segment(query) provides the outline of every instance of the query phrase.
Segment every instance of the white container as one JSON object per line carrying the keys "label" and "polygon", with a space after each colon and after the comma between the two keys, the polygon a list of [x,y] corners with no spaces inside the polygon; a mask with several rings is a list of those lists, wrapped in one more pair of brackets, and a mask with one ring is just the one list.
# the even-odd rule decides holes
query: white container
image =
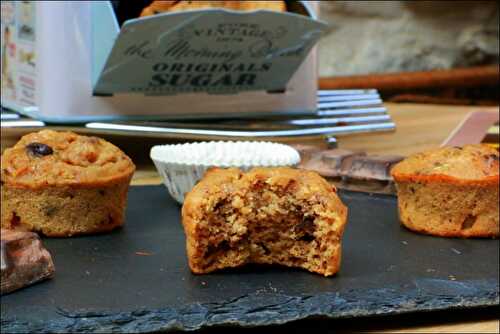
{"label": "white container", "polygon": [[222,168],[235,167],[245,171],[255,167],[297,166],[300,162],[300,156],[297,150],[290,146],[278,143],[264,142],[223,142],[204,142],[183,144],[154,146],[151,150],[150,155],[170,194],[178,203],[182,204],[184,200],[184,195],[191,190],[194,186],[203,176],[210,167],[218,167]]}
{"label": "white container", "polygon": [[[240,91],[220,92],[224,95],[195,92],[151,96],[136,92],[118,90],[111,95],[101,94],[96,88],[103,80],[103,74],[112,69],[110,65],[116,54],[117,43],[125,41],[127,36],[136,29],[154,28],[154,22],[169,22],[182,16],[199,14],[200,11],[163,14],[127,21],[120,31],[114,12],[109,1],[2,1],[2,105],[26,115],[49,122],[60,123],[123,119],[165,119],[195,117],[229,116],[259,113],[302,113],[313,112],[316,108],[317,69],[315,48],[310,49],[326,26],[314,19],[315,15],[310,2],[301,2],[312,18],[289,13],[273,13],[262,11],[251,13],[237,13],[224,10],[207,10],[207,15],[220,15],[225,18],[241,15],[241,21],[251,15],[288,20],[301,23],[283,25],[292,33],[303,24],[305,33],[301,36],[307,41],[303,56],[297,63],[298,68],[292,69],[294,73],[289,80],[284,93],[271,93],[258,86]],[[131,66],[122,66],[121,74],[134,78],[129,72],[139,69],[140,61]],[[285,61],[274,67],[286,71]],[[118,86],[126,86],[126,82],[119,82]],[[290,47],[289,52],[296,52]]]}

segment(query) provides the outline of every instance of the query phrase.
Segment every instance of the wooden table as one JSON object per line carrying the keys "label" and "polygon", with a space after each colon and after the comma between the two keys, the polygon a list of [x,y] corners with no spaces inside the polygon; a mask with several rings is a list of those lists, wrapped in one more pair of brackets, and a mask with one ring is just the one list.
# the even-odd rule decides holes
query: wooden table
{"label": "wooden table", "polygon": [[[371,154],[393,154],[406,155],[434,147],[439,146],[470,112],[480,110],[498,112],[498,108],[467,106],[428,105],[420,104],[405,104],[387,103],[385,104],[397,128],[395,132],[350,135],[342,137],[338,137],[339,147],[347,149],[365,151]],[[134,184],[156,184],[161,182],[159,177],[149,160],[141,157],[136,174],[133,180]],[[314,143],[321,146],[325,144],[319,141]]]}
{"label": "wooden table", "polygon": [[[469,112],[477,110],[486,110],[498,113],[498,108],[484,108],[464,106],[425,105],[413,104],[395,104],[387,103],[386,105],[397,127],[397,131],[390,133],[361,134],[342,137],[338,137],[339,147],[349,149],[361,150],[374,154],[397,154],[406,155],[433,147],[439,146],[460,123]],[[350,320],[334,321],[328,326],[328,330],[346,332],[357,332],[362,331],[388,333],[401,333],[405,332],[426,333],[499,333],[498,308],[482,310],[437,313],[424,313],[393,318],[388,318],[356,320],[354,324]],[[159,184],[161,181],[148,157],[149,148],[143,147],[137,151],[137,139],[126,141],[122,139],[116,143],[131,155],[138,167],[132,183],[134,185]],[[5,138],[2,132],[2,148],[6,142],[12,143],[15,138]],[[317,145],[325,145],[321,142],[316,142]]]}

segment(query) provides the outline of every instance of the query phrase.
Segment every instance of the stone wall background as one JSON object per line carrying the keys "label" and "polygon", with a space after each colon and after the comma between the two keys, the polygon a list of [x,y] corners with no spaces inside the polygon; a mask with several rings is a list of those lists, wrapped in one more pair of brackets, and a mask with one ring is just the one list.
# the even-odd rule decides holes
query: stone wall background
{"label": "stone wall background", "polygon": [[319,45],[319,68],[321,76],[335,76],[373,73],[443,69],[489,64],[499,64],[499,6],[497,1],[320,1],[320,18],[330,23],[330,29],[327,35],[323,37]]}

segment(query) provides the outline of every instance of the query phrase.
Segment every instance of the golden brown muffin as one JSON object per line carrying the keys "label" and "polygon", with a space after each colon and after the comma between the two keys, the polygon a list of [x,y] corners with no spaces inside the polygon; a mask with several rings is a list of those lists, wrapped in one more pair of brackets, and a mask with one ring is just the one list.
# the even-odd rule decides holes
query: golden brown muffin
{"label": "golden brown muffin", "polygon": [[165,12],[169,12],[204,9],[217,8],[221,8],[234,10],[249,11],[262,9],[282,12],[286,12],[286,6],[284,1],[236,1],[231,1],[153,1],[150,6],[146,7],[142,12],[140,16],[146,16]]}
{"label": "golden brown muffin", "polygon": [[209,170],[201,181],[187,194],[182,210],[182,220],[186,236],[187,252],[190,268],[195,273],[208,273],[218,269],[241,266],[247,263],[274,264],[303,268],[327,276],[333,275],[339,270],[341,258],[341,240],[347,217],[347,209],[337,196],[335,188],[314,172],[284,168],[255,168],[247,173],[235,168]]}
{"label": "golden brown muffin", "polygon": [[282,12],[286,12],[286,6],[285,1],[228,1],[235,6],[231,9],[238,10],[246,11],[259,10],[268,10]]}
{"label": "golden brown muffin", "polygon": [[71,132],[60,132],[45,130],[25,135],[14,147],[5,150],[1,158],[1,228],[40,232],[48,236],[62,237],[83,234],[109,231],[123,224],[128,187],[135,168],[131,160],[118,148],[100,138],[81,136]]}
{"label": "golden brown muffin", "polygon": [[445,237],[499,237],[499,152],[485,145],[467,145],[462,148],[458,147],[446,147],[432,150],[412,155],[395,166],[391,171],[397,185],[399,213],[402,224],[413,231]]}
{"label": "golden brown muffin", "polygon": [[152,2],[149,6],[144,8],[141,13],[140,17],[148,16],[168,11],[171,6],[180,1],[171,1],[157,0]]}

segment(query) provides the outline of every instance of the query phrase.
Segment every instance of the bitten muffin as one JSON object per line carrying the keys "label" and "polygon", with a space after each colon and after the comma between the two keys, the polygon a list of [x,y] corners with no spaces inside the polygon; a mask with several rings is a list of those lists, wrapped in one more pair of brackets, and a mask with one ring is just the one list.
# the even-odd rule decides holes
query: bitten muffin
{"label": "bitten muffin", "polygon": [[192,10],[220,8],[234,10],[247,11],[263,9],[264,10],[270,10],[282,12],[286,12],[286,5],[284,1],[236,1],[234,0],[230,1],[154,1],[142,11],[140,17],[158,14],[164,12],[170,12]]}
{"label": "bitten muffin", "polygon": [[347,209],[336,194],[336,189],[314,172],[281,167],[277,168],[254,168],[247,173],[235,168],[209,170],[204,177],[187,195],[182,210],[182,220],[186,236],[188,262],[193,273],[207,273],[224,268],[241,266],[248,263],[269,264],[277,264],[293,267],[298,267],[327,276],[333,275],[339,270],[341,259],[341,240],[347,218]]}
{"label": "bitten muffin", "polygon": [[499,152],[485,145],[467,145],[463,147],[446,147],[432,150],[412,155],[395,166],[391,171],[396,183],[400,218],[402,224],[413,231],[445,237],[499,237]]}
{"label": "bitten muffin", "polygon": [[134,163],[120,149],[100,138],[81,136],[74,133],[46,130],[26,135],[13,147],[5,150],[1,158],[1,226],[8,229],[40,232],[46,236],[63,237],[81,234],[109,231],[124,224],[124,213],[129,183],[135,169]]}

